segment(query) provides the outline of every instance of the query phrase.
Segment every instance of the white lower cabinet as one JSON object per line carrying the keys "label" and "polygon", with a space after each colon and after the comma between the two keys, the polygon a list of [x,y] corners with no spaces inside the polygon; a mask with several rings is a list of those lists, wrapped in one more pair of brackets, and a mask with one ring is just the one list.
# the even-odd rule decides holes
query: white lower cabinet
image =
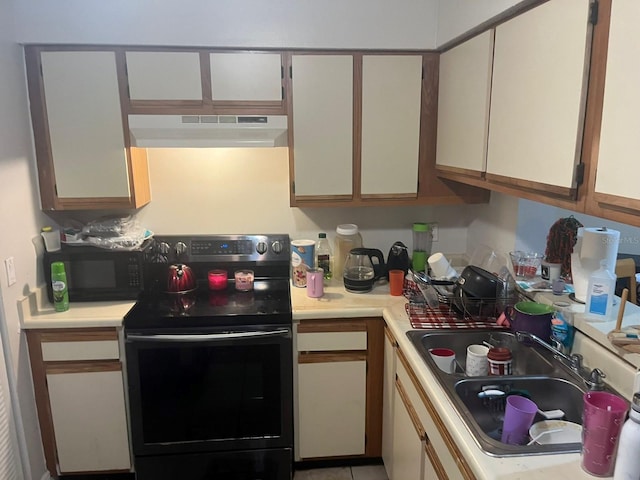
{"label": "white lower cabinet", "polygon": [[416,421],[412,406],[408,403],[401,386],[397,383],[394,398],[393,433],[393,445],[392,449],[393,461],[392,475],[391,480],[396,479],[417,479],[422,478],[423,450],[423,435],[422,428]]}
{"label": "white lower cabinet", "polygon": [[[412,479],[437,480],[474,480],[475,477],[450,436],[426,394],[420,385],[407,360],[390,331],[385,328],[385,355],[384,384],[383,426],[382,457],[390,480],[407,480]],[[394,393],[391,397],[391,387]]]}
{"label": "white lower cabinet", "polygon": [[366,361],[335,361],[329,360],[324,363],[306,363],[298,365],[299,391],[299,425],[300,445],[299,452],[301,459],[349,455],[363,455],[365,451],[366,366]]}
{"label": "white lower cabinet", "polygon": [[122,372],[118,370],[113,371],[64,373],[46,373],[60,472],[75,472],[115,470],[129,470],[130,464]]}
{"label": "white lower cabinet", "polygon": [[103,328],[26,330],[39,422],[47,468],[54,479],[63,474],[104,473],[128,472],[131,468],[131,462],[124,385],[117,328]]}
{"label": "white lower cabinet", "polygon": [[377,458],[381,457],[383,352],[383,320],[379,318],[355,318],[351,319],[315,319],[303,320],[294,325],[295,337],[294,361],[295,385],[295,461],[312,461],[338,457],[365,458]]}

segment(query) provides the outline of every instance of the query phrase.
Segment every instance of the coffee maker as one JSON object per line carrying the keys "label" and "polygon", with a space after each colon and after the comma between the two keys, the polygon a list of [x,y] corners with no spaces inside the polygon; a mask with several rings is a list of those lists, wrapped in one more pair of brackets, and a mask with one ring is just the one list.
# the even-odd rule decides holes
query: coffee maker
{"label": "coffee maker", "polygon": [[389,252],[387,259],[387,270],[386,274],[387,280],[389,276],[388,271],[396,269],[399,270],[404,270],[405,277],[410,267],[410,261],[408,253],[408,249],[406,245],[400,241],[396,241],[392,246]]}

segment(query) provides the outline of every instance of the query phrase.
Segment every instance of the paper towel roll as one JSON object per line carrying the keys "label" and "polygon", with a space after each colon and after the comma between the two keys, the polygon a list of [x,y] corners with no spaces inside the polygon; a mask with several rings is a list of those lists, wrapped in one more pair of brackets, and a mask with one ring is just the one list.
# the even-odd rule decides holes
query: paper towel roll
{"label": "paper towel roll", "polygon": [[620,232],[615,230],[604,228],[591,227],[589,228],[579,228],[577,233],[578,237],[572,255],[572,276],[576,299],[584,302],[586,299],[589,278],[592,272],[600,268],[600,264],[601,260],[606,260],[607,269],[614,274],[617,257],[620,237]]}

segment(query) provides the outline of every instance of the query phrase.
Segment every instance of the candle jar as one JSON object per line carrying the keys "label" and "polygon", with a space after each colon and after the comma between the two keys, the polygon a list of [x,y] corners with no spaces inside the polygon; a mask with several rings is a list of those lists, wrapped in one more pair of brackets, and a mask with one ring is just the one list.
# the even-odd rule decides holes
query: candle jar
{"label": "candle jar", "polygon": [[224,270],[210,270],[208,273],[208,284],[210,290],[222,290],[226,289],[227,283],[227,272]]}
{"label": "candle jar", "polygon": [[253,290],[254,276],[254,272],[251,270],[239,270],[235,272],[235,286],[236,290],[241,291],[249,291]]}

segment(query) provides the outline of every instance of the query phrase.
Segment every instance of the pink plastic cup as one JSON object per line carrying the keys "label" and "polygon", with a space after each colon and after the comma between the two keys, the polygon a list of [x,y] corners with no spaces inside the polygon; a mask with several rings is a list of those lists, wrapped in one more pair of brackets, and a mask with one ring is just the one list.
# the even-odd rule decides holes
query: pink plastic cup
{"label": "pink plastic cup", "polygon": [[628,404],[624,399],[616,395],[602,391],[590,391],[584,394],[583,424],[582,437],[583,441],[582,452],[582,468],[591,475],[607,477],[613,474],[618,438],[628,410]]}
{"label": "pink plastic cup", "polygon": [[525,397],[516,395],[512,395],[507,397],[501,440],[504,444],[519,445],[524,444],[528,437],[528,433],[538,409],[536,403]]}

